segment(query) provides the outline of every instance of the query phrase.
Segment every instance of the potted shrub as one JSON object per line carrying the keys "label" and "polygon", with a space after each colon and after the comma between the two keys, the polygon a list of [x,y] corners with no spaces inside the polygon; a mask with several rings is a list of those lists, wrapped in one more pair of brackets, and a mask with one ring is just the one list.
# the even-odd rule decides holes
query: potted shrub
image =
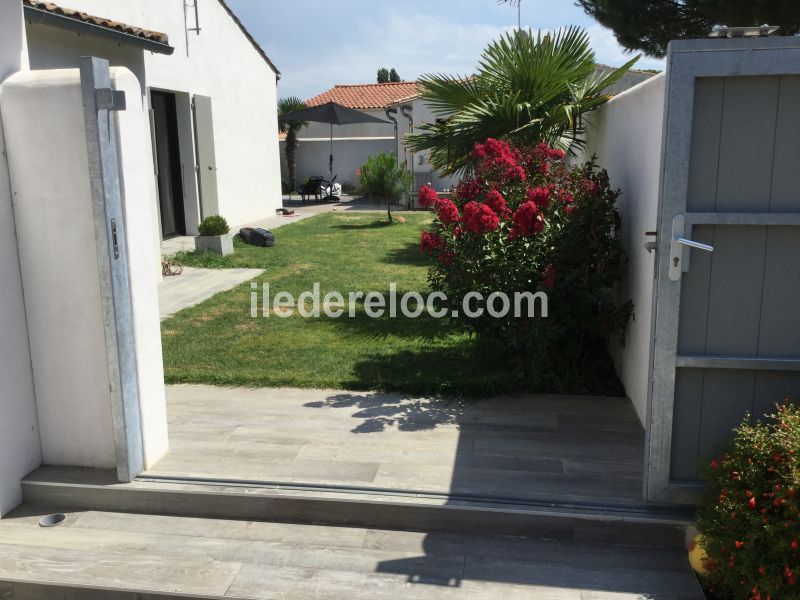
{"label": "potted shrub", "polygon": [[205,218],[198,227],[199,235],[196,239],[196,251],[210,251],[225,256],[233,254],[233,242],[228,223],[224,218],[218,215],[214,215]]}

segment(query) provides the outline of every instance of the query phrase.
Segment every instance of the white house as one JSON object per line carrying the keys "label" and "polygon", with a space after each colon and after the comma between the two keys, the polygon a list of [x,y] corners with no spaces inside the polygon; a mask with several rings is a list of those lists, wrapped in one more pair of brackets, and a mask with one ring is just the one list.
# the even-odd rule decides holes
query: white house
{"label": "white house", "polygon": [[55,3],[36,0],[23,0],[30,70],[77,68],[79,57],[89,55],[108,59],[112,66],[127,66],[138,78],[143,98],[150,110],[155,182],[158,194],[158,239],[197,234],[197,226],[204,216],[221,214],[234,226],[270,216],[281,204],[276,91],[280,72],[223,0],[197,0],[193,3],[182,0],[65,0]]}

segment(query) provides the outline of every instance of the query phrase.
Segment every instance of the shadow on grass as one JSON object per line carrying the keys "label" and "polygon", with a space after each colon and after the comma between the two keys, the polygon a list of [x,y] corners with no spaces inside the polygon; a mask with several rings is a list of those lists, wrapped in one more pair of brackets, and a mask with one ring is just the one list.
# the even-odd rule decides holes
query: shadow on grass
{"label": "shadow on grass", "polygon": [[391,223],[385,219],[364,223],[343,223],[331,226],[333,229],[352,230],[361,230],[378,229],[395,226],[398,223]]}
{"label": "shadow on grass", "polygon": [[419,243],[415,242],[399,248],[394,249],[388,252],[381,258],[381,262],[392,264],[398,264],[418,266],[430,266],[432,263],[432,259],[420,251]]}

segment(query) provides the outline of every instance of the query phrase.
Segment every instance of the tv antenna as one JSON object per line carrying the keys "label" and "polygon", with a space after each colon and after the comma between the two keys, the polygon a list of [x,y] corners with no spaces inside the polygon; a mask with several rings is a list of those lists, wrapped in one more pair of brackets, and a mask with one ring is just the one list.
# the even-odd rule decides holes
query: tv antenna
{"label": "tv antenna", "polygon": [[511,6],[516,6],[518,14],[518,30],[521,30],[521,6],[522,0],[498,0],[498,5],[507,4]]}

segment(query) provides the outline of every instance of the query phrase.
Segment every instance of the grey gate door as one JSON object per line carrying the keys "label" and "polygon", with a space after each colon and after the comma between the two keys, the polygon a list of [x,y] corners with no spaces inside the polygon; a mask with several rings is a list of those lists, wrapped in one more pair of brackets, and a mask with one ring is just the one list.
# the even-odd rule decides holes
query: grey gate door
{"label": "grey gate door", "polygon": [[659,214],[654,331],[648,423],[646,495],[651,500],[681,503],[696,503],[702,490],[698,465],[722,450],[734,428],[748,412],[757,417],[770,411],[775,402],[800,395],[800,142],[800,38],[674,41],[668,56],[664,152]]}
{"label": "grey gate door", "polygon": [[205,96],[195,95],[193,99],[193,104],[198,176],[200,196],[200,205],[201,219],[210,216],[219,214],[217,183],[217,172],[211,99]]}

